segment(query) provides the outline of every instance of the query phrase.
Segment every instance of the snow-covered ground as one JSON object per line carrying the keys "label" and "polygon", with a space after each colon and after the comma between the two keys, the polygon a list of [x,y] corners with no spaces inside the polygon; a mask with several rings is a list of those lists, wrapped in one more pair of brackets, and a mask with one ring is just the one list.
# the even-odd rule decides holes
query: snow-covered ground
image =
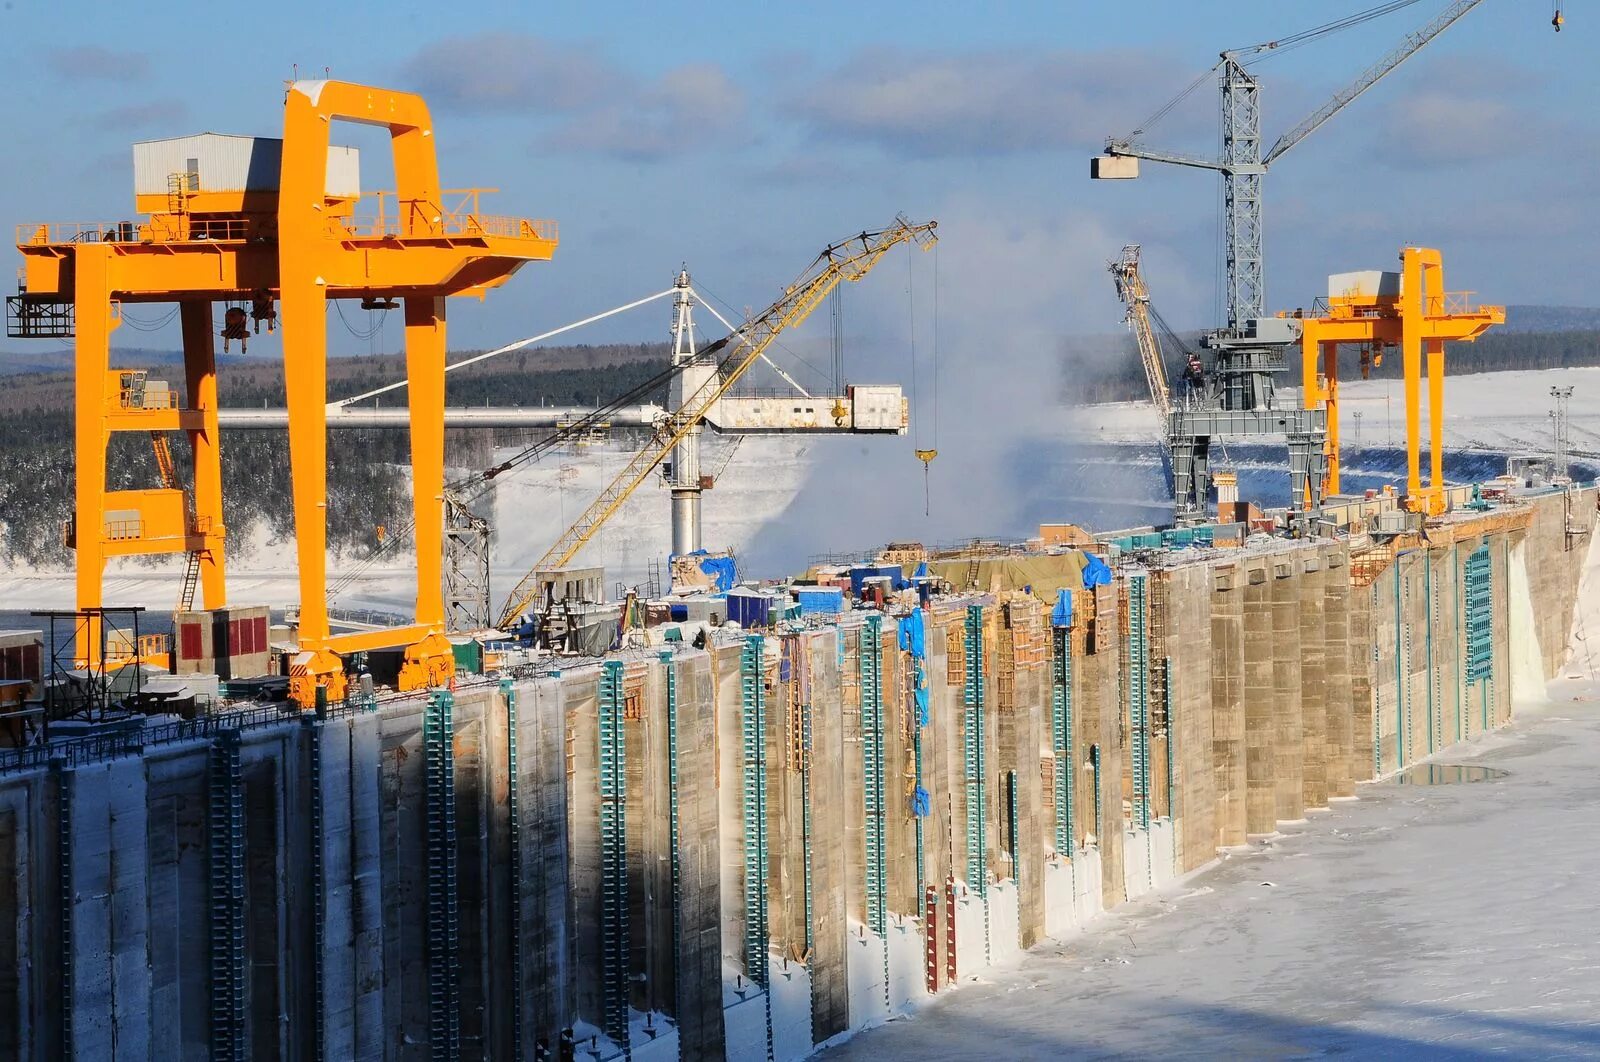
{"label": "snow-covered ground", "polygon": [[[1473,374],[1445,378],[1445,445],[1449,450],[1476,449],[1502,452],[1529,449],[1548,450],[1551,445],[1551,386],[1574,388],[1569,413],[1570,434],[1574,451],[1593,455],[1600,450],[1600,367]],[[1401,379],[1386,378],[1340,382],[1341,432],[1346,446],[1405,446],[1404,391]],[[1070,420],[1069,436],[1078,441],[1113,442],[1143,442],[1154,438],[1158,430],[1156,415],[1148,402],[1121,402],[1081,407]],[[1298,388],[1280,388],[1280,403],[1296,404]],[[1424,380],[1422,403],[1426,411],[1427,388]]]}
{"label": "snow-covered ground", "polygon": [[1588,1058],[1600,1058],[1600,936],[1595,933],[1600,850],[1593,842],[1600,814],[1600,542],[1594,543],[1581,585],[1570,661],[1541,704],[1519,704],[1511,727],[1441,753],[1434,763],[1486,768],[1504,774],[1471,784],[1418,785],[1417,777],[1362,786],[1358,797],[1155,894],[1115,909],[1078,938],[1042,943],[1017,966],[965,984],[914,1013],[823,1054],[826,1059],[917,1060],[1108,1058]]}
{"label": "snow-covered ground", "polygon": [[[499,533],[494,550],[493,590],[499,595],[521,577],[632,456],[617,442],[572,453],[555,453],[502,477],[493,494],[493,521]],[[727,471],[702,498],[705,547],[742,551],[771,519],[785,511],[813,469],[816,441],[787,437],[750,437],[733,450],[731,440],[710,438],[702,463],[709,472]],[[642,582],[652,559],[663,565],[670,548],[669,494],[657,475],[650,478],[580,553],[574,564],[606,566],[608,586]],[[229,597],[235,602],[289,607],[299,600],[293,540],[269,541],[264,533],[256,535],[228,570]],[[354,571],[360,576],[332,600],[335,607],[409,612],[414,604],[415,567],[410,550],[397,550],[372,568],[337,559],[329,566],[330,587]],[[166,605],[177,596],[182,567],[175,560],[153,566],[133,559],[108,563],[105,591],[108,604]],[[69,568],[43,572],[7,571],[4,609],[71,608],[74,597],[74,577]]]}
{"label": "snow-covered ground", "polygon": [[[900,537],[938,543],[995,535],[1023,538],[1044,521],[1074,520],[1105,529],[1163,521],[1171,517],[1155,443],[1156,417],[1147,403],[1115,403],[1074,408],[1044,419],[1001,419],[945,441],[931,472],[931,517],[925,517],[921,468],[911,456],[913,439],[749,437],[729,456],[731,440],[709,437],[703,466],[719,475],[717,487],[704,495],[704,540],[708,549],[733,548],[758,576],[803,570],[812,554],[867,547]],[[1572,386],[1571,433],[1575,453],[1600,456],[1600,368],[1470,375],[1447,379],[1447,448],[1498,453],[1549,450],[1551,386]],[[495,594],[507,590],[620,468],[628,455],[616,444],[544,458],[503,478],[496,491]],[[1346,479],[1352,489],[1391,481],[1401,469],[1392,453],[1359,452],[1404,448],[1404,423],[1399,380],[1354,381],[1343,384]],[[606,566],[608,587],[643,582],[651,561],[664,562],[670,543],[669,498],[657,477],[641,487],[574,562]],[[231,600],[285,607],[298,601],[293,541],[269,542],[260,535],[228,569]],[[408,556],[397,554],[363,573],[333,601],[337,607],[407,611],[413,606],[413,567]],[[175,563],[156,568],[131,561],[111,564],[106,585],[108,602],[153,605],[176,597],[180,567]],[[66,567],[51,572],[7,571],[5,608],[71,607],[74,581]],[[1230,456],[1242,473],[1244,496],[1276,505],[1268,490],[1288,491],[1280,447],[1236,448]],[[1498,460],[1460,465],[1458,472],[1476,477],[1501,472]],[[329,585],[337,584],[356,565],[337,560],[330,566]]]}

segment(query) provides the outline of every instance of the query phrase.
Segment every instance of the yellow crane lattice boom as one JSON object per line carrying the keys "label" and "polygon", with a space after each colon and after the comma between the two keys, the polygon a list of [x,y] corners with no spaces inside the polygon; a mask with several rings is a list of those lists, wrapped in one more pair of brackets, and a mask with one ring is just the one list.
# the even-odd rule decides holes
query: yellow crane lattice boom
{"label": "yellow crane lattice boom", "polygon": [[1120,258],[1109,264],[1109,270],[1113,275],[1119,297],[1126,307],[1126,321],[1136,338],[1152,401],[1160,416],[1164,433],[1172,404],[1162,351],[1151,324],[1150,297],[1140,266],[1140,248],[1137,244],[1124,247]]}
{"label": "yellow crane lattice boom", "polygon": [[661,419],[649,441],[549,549],[512,590],[497,622],[502,627],[515,621],[535,600],[538,573],[565,566],[715,405],[728,392],[783,331],[804,321],[842,281],[858,282],[897,244],[913,241],[926,250],[936,242],[936,222],[913,224],[900,217],[893,226],[878,232],[864,232],[825,249],[777,301],[735,333],[701,354],[707,357],[723,346],[734,345],[715,373],[678,408]]}

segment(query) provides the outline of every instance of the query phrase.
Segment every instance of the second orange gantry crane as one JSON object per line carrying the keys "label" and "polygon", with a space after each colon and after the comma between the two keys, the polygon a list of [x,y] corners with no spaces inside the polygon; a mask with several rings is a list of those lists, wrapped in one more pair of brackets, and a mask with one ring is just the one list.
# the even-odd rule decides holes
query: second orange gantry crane
{"label": "second orange gantry crane", "polygon": [[[1327,409],[1327,479],[1323,495],[1339,493],[1339,345],[1358,344],[1362,347],[1361,373],[1366,376],[1387,345],[1401,349],[1408,456],[1407,506],[1433,516],[1443,510],[1443,443],[1445,342],[1472,341],[1505,320],[1505,307],[1474,304],[1470,292],[1446,292],[1439,250],[1408,246],[1400,253],[1401,272],[1344,274],[1330,279],[1330,293],[1319,314],[1303,315],[1302,354],[1304,407]],[[1425,353],[1428,385],[1430,476],[1426,486],[1421,482],[1421,380]]]}
{"label": "second orange gantry crane", "polygon": [[[77,484],[70,540],[77,552],[77,607],[102,606],[105,561],[112,556],[185,552],[197,558],[203,603],[208,610],[225,607],[223,504],[218,441],[213,308],[222,301],[240,321],[243,307],[270,323],[275,298],[280,306],[300,589],[300,652],[291,675],[291,694],[302,704],[345,696],[343,654],[404,646],[400,685],[409,690],[448,681],[454,668],[444,627],[441,576],[447,297],[485,294],[529,261],[550,260],[558,241],[555,223],[481,214],[474,191],[450,207],[440,186],[433,126],[426,103],[415,94],[331,80],[300,80],[287,87],[283,139],[201,136],[135,147],[136,209],[148,219],[104,224],[19,226],[16,240],[25,260],[24,290],[12,301],[13,334],[75,337]],[[335,635],[329,629],[326,587],[327,304],[335,298],[404,306],[417,572],[415,622],[402,628]],[[128,376],[110,365],[110,337],[129,303],[176,303],[182,324],[186,389],[155,395],[127,385]],[[151,490],[107,490],[107,459],[112,433],[185,431],[193,449],[193,491],[169,480]],[[397,187],[393,211],[360,218],[355,152],[331,146],[332,125],[340,120],[378,127],[389,132]],[[93,619],[81,632],[77,658],[94,664],[100,636]]]}

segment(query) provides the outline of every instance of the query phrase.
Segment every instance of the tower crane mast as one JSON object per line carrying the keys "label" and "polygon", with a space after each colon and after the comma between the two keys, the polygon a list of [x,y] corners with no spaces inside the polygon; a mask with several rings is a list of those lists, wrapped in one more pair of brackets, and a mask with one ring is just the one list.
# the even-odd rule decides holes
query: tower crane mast
{"label": "tower crane mast", "polygon": [[900,216],[892,226],[878,232],[865,232],[825,248],[775,302],[736,331],[699,352],[698,358],[706,360],[722,355],[716,370],[674,410],[660,419],[650,439],[510,592],[496,625],[503,628],[515,621],[533,602],[538,592],[538,573],[565,566],[648,477],[697,428],[783,331],[802,323],[841,282],[858,282],[896,245],[911,241],[926,250],[936,242],[936,222],[914,224]]}

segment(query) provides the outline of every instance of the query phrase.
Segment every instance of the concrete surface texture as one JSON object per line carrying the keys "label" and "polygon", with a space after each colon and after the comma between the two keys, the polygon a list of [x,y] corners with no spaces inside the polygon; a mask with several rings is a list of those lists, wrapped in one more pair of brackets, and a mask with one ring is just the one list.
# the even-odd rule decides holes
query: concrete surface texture
{"label": "concrete surface texture", "polygon": [[[1514,1011],[1542,999],[1560,1019],[1584,991],[1516,958],[1535,943],[1574,940],[1591,868],[1556,839],[1587,836],[1580,765],[1593,749],[1552,719],[1500,738],[1518,694],[1539,694],[1600,624],[1592,530],[1596,492],[1591,488],[1450,519],[1397,546],[1265,539],[1244,550],[1181,551],[1124,559],[1114,583],[1075,592],[1073,626],[1053,632],[1039,603],[1014,590],[938,597],[924,617],[929,718],[916,711],[917,660],[900,644],[902,617],[858,611],[801,631],[717,632],[709,649],[642,648],[512,679],[462,678],[453,695],[401,696],[320,719],[264,716],[117,750],[0,763],[0,982],[0,1057],[379,1059],[551,1057],[797,1059],[852,1032],[917,1013],[910,1032],[873,1033],[860,1049],[911,1057],[1045,1057],[1081,1052],[1294,1054],[1304,1026],[1366,1029],[1353,1049],[1392,1054],[1436,1034],[1428,1024],[1464,984]],[[1513,772],[1500,782],[1437,788],[1356,785],[1435,757],[1479,754]],[[1548,950],[1570,972],[1590,958],[1582,944]],[[1460,664],[1474,642],[1489,671],[1468,681]],[[919,784],[930,814],[912,814]]]}

